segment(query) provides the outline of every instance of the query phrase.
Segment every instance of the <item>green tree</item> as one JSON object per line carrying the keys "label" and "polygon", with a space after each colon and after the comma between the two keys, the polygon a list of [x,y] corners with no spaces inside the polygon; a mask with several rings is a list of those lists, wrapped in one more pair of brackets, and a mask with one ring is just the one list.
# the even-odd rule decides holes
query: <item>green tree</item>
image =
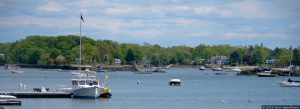
{"label": "green tree", "polygon": [[132,49],[130,47],[127,52],[126,58],[125,59],[128,63],[133,64],[132,62],[134,61],[134,53]]}
{"label": "green tree", "polygon": [[236,51],[233,51],[230,55],[229,60],[230,64],[235,64],[236,65],[240,64],[240,60],[241,58],[240,54]]}

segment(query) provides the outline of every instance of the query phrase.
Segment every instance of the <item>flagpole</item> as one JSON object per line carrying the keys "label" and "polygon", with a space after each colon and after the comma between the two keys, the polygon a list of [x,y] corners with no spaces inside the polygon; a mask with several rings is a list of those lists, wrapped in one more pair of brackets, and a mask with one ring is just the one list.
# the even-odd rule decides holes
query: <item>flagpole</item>
{"label": "flagpole", "polygon": [[81,72],[81,57],[82,47],[81,34],[81,22],[82,14],[81,12],[80,19],[80,51],[79,64],[79,69]]}

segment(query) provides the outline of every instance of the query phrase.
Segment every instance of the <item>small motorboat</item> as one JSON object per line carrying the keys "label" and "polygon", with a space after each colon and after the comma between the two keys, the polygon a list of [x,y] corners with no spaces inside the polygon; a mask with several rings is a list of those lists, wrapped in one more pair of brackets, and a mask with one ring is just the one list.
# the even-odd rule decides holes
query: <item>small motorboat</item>
{"label": "small motorboat", "polygon": [[236,72],[241,72],[241,69],[239,68],[233,68],[235,69],[231,69],[231,71]]}
{"label": "small motorboat", "polygon": [[21,70],[20,70],[11,70],[11,74],[12,73],[20,74],[25,72]]}
{"label": "small motorboat", "polygon": [[219,67],[215,67],[217,68],[212,68],[213,71],[222,71],[223,69]]}
{"label": "small motorboat", "polygon": [[203,66],[202,66],[198,69],[200,70],[204,70],[207,69]]}
{"label": "small motorboat", "polygon": [[257,73],[257,76],[260,77],[276,77],[276,75],[275,74],[271,74],[271,71],[267,71],[263,72]]}
{"label": "small motorboat", "polygon": [[180,86],[181,82],[181,80],[179,79],[171,79],[169,83],[169,85],[174,86]]}
{"label": "small motorboat", "polygon": [[0,99],[16,99],[17,97],[10,95],[0,95]]}

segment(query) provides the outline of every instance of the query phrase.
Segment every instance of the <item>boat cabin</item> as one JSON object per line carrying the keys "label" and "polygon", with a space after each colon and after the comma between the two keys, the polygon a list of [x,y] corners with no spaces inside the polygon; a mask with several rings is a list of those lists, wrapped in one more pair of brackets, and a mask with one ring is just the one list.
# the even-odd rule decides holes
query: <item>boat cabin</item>
{"label": "boat cabin", "polygon": [[97,80],[91,79],[72,79],[72,87],[74,88],[78,87],[82,87],[91,86],[91,87],[95,86],[99,87],[99,82]]}
{"label": "boat cabin", "polygon": [[171,79],[169,83],[169,85],[174,86],[180,86],[181,82],[181,80],[179,79]]}

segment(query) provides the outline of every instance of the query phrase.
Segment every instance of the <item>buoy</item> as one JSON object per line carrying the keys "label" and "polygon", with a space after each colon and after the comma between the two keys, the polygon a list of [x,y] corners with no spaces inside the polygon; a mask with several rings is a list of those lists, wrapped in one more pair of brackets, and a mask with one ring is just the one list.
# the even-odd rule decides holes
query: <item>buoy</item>
{"label": "buoy", "polygon": [[110,91],[110,89],[108,88],[103,88],[103,93],[109,93]]}
{"label": "buoy", "polygon": [[223,103],[225,103],[224,99],[222,102]]}
{"label": "buoy", "polygon": [[140,81],[137,81],[137,84],[140,84]]}

